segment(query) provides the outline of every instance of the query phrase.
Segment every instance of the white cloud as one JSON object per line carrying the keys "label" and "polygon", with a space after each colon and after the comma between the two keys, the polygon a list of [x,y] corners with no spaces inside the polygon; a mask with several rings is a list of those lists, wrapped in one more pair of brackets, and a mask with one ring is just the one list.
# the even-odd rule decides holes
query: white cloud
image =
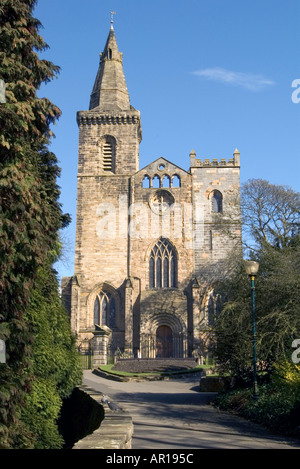
{"label": "white cloud", "polygon": [[267,86],[274,85],[275,83],[274,81],[265,77],[261,75],[254,75],[256,74],[238,72],[226,70],[222,68],[216,67],[212,68],[204,69],[193,72],[195,75],[203,77],[211,80],[229,84],[243,87],[252,91],[258,91]]}

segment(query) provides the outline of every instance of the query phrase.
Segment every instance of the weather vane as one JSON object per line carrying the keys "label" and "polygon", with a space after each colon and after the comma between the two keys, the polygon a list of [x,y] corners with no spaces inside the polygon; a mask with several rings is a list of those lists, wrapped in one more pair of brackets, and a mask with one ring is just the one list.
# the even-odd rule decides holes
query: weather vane
{"label": "weather vane", "polygon": [[117,13],[114,11],[109,13],[111,14],[111,23],[112,25],[114,21],[113,20],[113,15]]}

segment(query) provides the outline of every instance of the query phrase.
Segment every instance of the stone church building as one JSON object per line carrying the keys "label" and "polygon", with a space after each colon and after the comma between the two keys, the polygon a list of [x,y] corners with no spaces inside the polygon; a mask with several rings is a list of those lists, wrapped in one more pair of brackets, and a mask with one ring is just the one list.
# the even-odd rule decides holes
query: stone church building
{"label": "stone church building", "polygon": [[74,276],[62,278],[62,294],[70,314],[72,330],[76,333],[80,350],[93,350],[96,363],[105,363],[108,357],[120,352],[125,356],[147,358],[184,358],[193,356],[196,352],[205,357],[208,352],[205,340],[207,328],[211,326],[210,316],[217,305],[210,284],[213,275],[224,276],[223,262],[229,252],[241,243],[241,226],[239,196],[240,155],[237,149],[230,159],[198,159],[192,150],[183,163],[190,166],[188,171],[160,156],[143,168],[139,169],[139,146],[142,138],[141,113],[131,105],[123,69],[123,54],[119,51],[114,30],[112,25],[105,46],[100,56],[100,64],[90,99],[89,110],[77,112],[79,135],[75,268]]}

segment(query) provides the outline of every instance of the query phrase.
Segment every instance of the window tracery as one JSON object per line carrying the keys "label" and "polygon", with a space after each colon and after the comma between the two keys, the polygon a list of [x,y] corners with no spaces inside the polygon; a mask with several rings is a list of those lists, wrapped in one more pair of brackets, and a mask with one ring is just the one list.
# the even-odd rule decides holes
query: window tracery
{"label": "window tracery", "polygon": [[165,238],[160,238],[156,243],[153,248],[150,254],[149,265],[149,288],[176,288],[177,284],[177,258],[175,250],[171,243]]}
{"label": "window tracery", "polygon": [[94,301],[94,324],[102,325],[106,325],[111,328],[116,326],[116,302],[114,296],[109,292],[105,292],[101,291],[96,297]]}

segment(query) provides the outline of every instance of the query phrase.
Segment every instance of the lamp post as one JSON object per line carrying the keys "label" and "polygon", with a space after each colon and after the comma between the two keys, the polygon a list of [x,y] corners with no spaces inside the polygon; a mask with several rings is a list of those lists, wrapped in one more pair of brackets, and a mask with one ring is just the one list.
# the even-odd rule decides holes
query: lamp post
{"label": "lamp post", "polygon": [[259,395],[258,391],[257,376],[256,353],[256,333],[255,310],[255,277],[257,273],[259,268],[259,262],[245,260],[244,263],[246,272],[249,276],[251,281],[251,290],[252,312],[252,318],[253,340],[253,399],[257,399]]}

